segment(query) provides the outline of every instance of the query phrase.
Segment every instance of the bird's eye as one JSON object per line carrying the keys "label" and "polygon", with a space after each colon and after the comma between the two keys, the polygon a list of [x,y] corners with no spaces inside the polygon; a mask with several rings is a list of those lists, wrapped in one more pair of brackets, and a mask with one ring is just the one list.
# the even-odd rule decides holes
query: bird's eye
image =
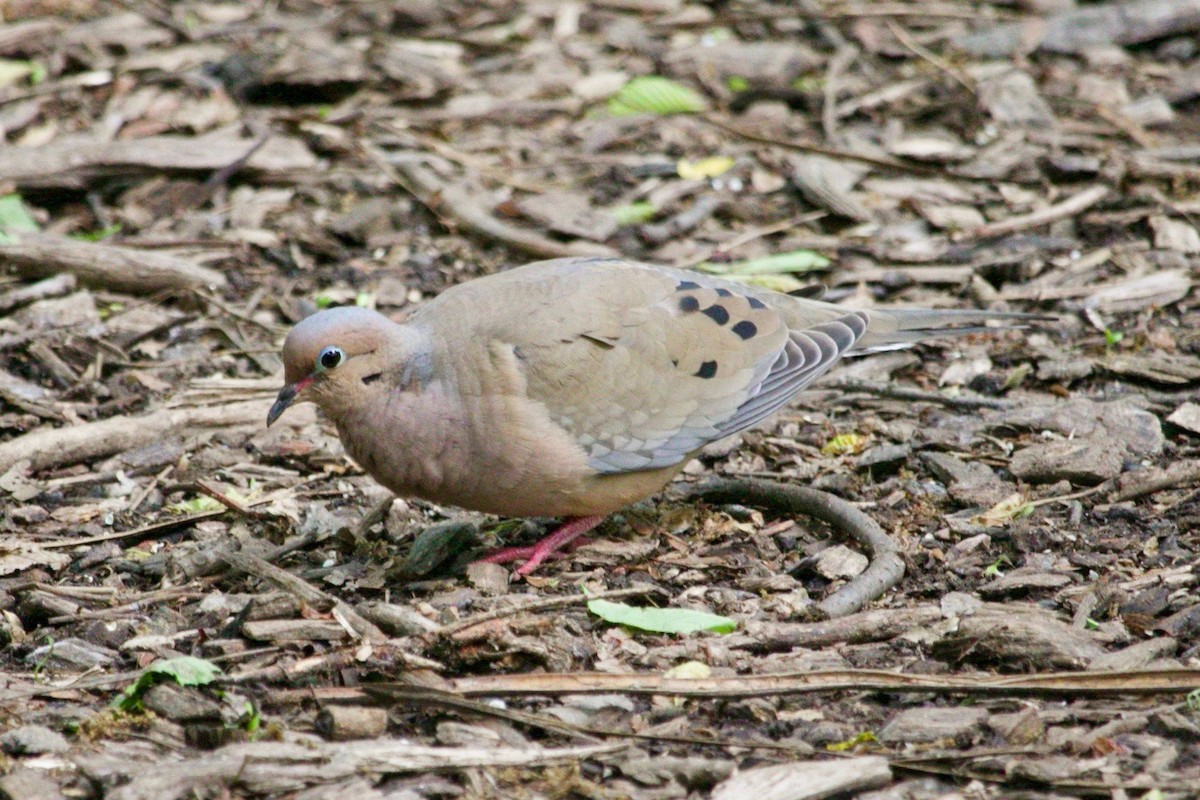
{"label": "bird's eye", "polygon": [[341,364],[344,359],[344,352],[338,347],[331,346],[323,349],[319,354],[317,358],[317,366],[319,370],[330,370],[335,368]]}

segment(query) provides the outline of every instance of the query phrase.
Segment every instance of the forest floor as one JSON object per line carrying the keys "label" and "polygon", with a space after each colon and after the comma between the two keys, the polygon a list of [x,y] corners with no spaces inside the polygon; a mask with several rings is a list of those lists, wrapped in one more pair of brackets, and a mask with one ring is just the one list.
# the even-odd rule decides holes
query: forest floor
{"label": "forest floor", "polygon": [[[0,40],[0,798],[243,798],[805,798],[1200,797],[1200,371],[1200,24],[1195,2],[1072,3],[608,0],[482,0],[207,2],[8,0]],[[267,430],[264,417],[283,381],[278,349],[289,327],[321,306],[359,303],[396,317],[453,284],[540,258],[607,254],[740,276],[786,290],[820,282],[839,304],[987,308],[1055,315],[1057,319],[848,360],[772,422],[692,461],[670,491],[610,519],[592,542],[517,582],[505,568],[461,565],[482,548],[534,539],[547,521],[517,524],[389,495],[347,459],[331,425],[305,404]],[[845,498],[882,525],[904,558],[905,577],[862,611],[824,620],[817,604],[861,574],[868,561],[854,542],[804,516],[682,497],[689,485],[716,475],[812,486]],[[667,634],[609,622],[595,597],[633,606],[699,610],[729,618],[732,631]]]}

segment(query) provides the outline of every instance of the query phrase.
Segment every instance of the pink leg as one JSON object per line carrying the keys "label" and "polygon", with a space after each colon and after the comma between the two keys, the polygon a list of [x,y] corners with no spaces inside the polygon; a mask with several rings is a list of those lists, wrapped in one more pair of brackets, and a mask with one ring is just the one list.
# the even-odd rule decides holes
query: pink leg
{"label": "pink leg", "polygon": [[479,560],[488,563],[505,563],[521,560],[526,562],[514,572],[522,576],[531,574],[545,560],[570,545],[605,519],[604,516],[569,517],[555,530],[532,546],[507,548],[492,553]]}

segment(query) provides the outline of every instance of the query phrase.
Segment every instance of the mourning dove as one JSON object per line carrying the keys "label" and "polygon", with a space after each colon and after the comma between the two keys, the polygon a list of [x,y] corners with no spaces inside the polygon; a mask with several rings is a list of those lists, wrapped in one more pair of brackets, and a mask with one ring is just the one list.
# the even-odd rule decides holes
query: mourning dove
{"label": "mourning dove", "polygon": [[616,510],[662,490],[700,447],[763,422],[854,348],[910,342],[1008,314],[990,312],[911,309],[857,310],[686,271],[612,258],[567,258],[540,262],[463,283],[418,306],[401,324],[367,308],[325,309],[298,323],[282,347],[286,383],[268,414],[269,426],[296,400],[313,400],[335,424],[349,455],[371,476],[397,494],[509,517],[567,517],[563,526],[534,546],[500,551],[484,559],[496,562],[524,560],[523,575]]}

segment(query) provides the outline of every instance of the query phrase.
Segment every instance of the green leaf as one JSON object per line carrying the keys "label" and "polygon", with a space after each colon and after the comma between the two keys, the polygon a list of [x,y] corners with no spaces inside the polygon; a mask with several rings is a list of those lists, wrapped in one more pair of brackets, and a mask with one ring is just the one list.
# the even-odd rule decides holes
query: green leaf
{"label": "green leaf", "polygon": [[694,90],[672,80],[658,76],[640,76],[632,79],[609,100],[608,106],[610,113],[616,116],[623,116],[641,113],[651,113],[659,115],[667,115],[679,113],[693,113],[704,111],[707,107],[704,99]]}
{"label": "green leaf", "polygon": [[736,627],[736,621],[729,618],[703,612],[677,608],[636,607],[594,598],[587,603],[589,611],[610,623],[661,633],[693,633],[699,631],[710,631],[718,633],[731,633]]}
{"label": "green leaf", "polygon": [[121,223],[116,223],[100,229],[92,231],[86,231],[73,234],[71,238],[82,241],[96,242],[101,241],[121,232],[122,228]]}
{"label": "green leaf", "polygon": [[839,742],[827,744],[826,749],[832,752],[842,752],[851,750],[860,745],[874,743],[878,741],[874,733],[867,731],[859,733],[852,738]]}
{"label": "green leaf", "polygon": [[16,234],[39,231],[39,227],[26,207],[20,195],[16,194],[0,195],[0,243],[6,243],[14,241],[18,238]]}
{"label": "green leaf", "polygon": [[1006,555],[1002,555],[986,568],[983,573],[986,577],[997,577],[1003,575],[1001,568],[1004,564],[1011,565],[1011,561]]}
{"label": "green leaf", "polygon": [[156,661],[147,668],[146,673],[166,676],[174,679],[182,686],[193,686],[206,685],[214,680],[222,671],[219,667],[207,660],[188,656],[182,656],[176,658]]}
{"label": "green leaf", "polygon": [[1122,341],[1125,335],[1124,332],[1105,328],[1104,331],[1105,342],[1107,347],[1113,347]]}
{"label": "green leaf", "polygon": [[155,661],[120,695],[113,700],[112,705],[126,711],[134,711],[140,707],[143,695],[155,684],[165,679],[173,680],[181,686],[196,686],[209,684],[221,673],[221,669],[207,660],[188,656],[182,656],[177,658]]}
{"label": "green leaf", "polygon": [[224,507],[220,502],[207,495],[198,495],[190,499],[170,504],[167,508],[171,511],[182,514],[200,514],[218,510]]}
{"label": "green leaf", "polygon": [[811,282],[806,282],[788,274],[764,274],[762,275],[733,275],[725,276],[728,280],[764,288],[776,292],[785,294],[811,287]]}
{"label": "green leaf", "polygon": [[700,180],[719,176],[735,166],[735,160],[727,156],[715,156],[698,160],[694,162],[687,159],[682,159],[677,162],[676,168],[678,176],[686,180]]}
{"label": "green leaf", "polygon": [[0,59],[0,88],[14,86],[27,78],[31,84],[36,84],[45,77],[45,67],[32,61]]}
{"label": "green leaf", "polygon": [[816,252],[809,250],[798,250],[790,252],[775,254],[758,258],[721,264],[709,262],[704,262],[695,266],[696,270],[708,273],[732,277],[739,276],[764,275],[811,272],[827,268],[831,263],[830,259]]}
{"label": "green leaf", "polygon": [[650,220],[657,213],[657,209],[649,202],[642,201],[633,203],[613,209],[613,212],[620,224],[625,225],[641,224]]}
{"label": "green leaf", "polygon": [[248,700],[243,704],[243,712],[239,720],[242,728],[253,737],[260,730],[262,722],[261,716],[255,705]]}
{"label": "green leaf", "polygon": [[726,84],[729,89],[734,92],[743,92],[749,90],[749,83],[745,78],[737,76],[731,76],[726,79]]}

